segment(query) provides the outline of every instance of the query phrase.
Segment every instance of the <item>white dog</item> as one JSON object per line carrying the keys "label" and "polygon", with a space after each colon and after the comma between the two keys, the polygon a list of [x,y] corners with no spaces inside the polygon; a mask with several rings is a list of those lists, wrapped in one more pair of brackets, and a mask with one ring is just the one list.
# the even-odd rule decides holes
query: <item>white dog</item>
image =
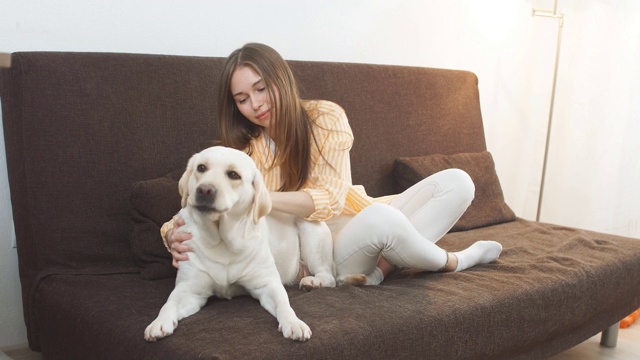
{"label": "white dog", "polygon": [[[146,340],[155,341],[172,334],[180,320],[197,312],[203,307],[210,296],[228,298],[247,293],[260,301],[261,305],[277,319],[280,330],[284,337],[302,341],[309,339],[312,333],[308,325],[299,319],[290,305],[287,293],[283,285],[293,285],[298,279],[301,288],[335,287],[331,234],[326,224],[319,222],[309,222],[281,213],[270,213],[271,201],[262,177],[251,158],[241,151],[223,147],[212,147],[192,156],[179,182],[183,209],[178,213],[187,223],[176,231],[191,232],[192,238],[186,243],[193,248],[188,260],[180,263],[175,287],[156,319],[146,329],[144,335]],[[307,273],[315,275],[303,277]]]}

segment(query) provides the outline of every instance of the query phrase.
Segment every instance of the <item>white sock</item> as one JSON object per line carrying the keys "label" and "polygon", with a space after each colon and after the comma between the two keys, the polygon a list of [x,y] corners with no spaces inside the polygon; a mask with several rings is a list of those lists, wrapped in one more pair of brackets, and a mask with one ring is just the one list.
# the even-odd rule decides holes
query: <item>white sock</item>
{"label": "white sock", "polygon": [[498,258],[502,250],[502,246],[498,242],[492,241],[479,241],[462,251],[451,253],[456,256],[458,260],[458,264],[455,271],[461,271],[479,264],[484,264],[489,263]]}
{"label": "white sock", "polygon": [[380,268],[376,267],[373,272],[369,273],[371,274],[366,275],[367,279],[365,283],[365,285],[378,285],[384,280],[384,276],[382,271]]}

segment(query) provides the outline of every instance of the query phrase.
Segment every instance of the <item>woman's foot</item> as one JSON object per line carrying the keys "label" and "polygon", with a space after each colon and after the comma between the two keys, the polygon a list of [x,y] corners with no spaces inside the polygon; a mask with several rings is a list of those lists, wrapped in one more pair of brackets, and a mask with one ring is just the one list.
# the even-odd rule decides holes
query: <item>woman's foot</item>
{"label": "woman's foot", "polygon": [[462,271],[476,265],[490,263],[498,258],[502,250],[502,246],[500,243],[493,241],[478,241],[466,249],[458,252],[448,253],[448,261],[443,270],[444,271]]}

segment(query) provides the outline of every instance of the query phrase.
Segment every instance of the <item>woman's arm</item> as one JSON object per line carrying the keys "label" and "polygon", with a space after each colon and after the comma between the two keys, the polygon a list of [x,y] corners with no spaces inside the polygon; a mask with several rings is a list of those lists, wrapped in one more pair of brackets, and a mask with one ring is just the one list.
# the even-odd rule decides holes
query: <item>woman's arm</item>
{"label": "woman's arm", "polygon": [[294,191],[292,192],[270,192],[272,203],[272,210],[287,213],[302,218],[306,218],[312,214],[315,210],[314,202],[311,196],[307,192],[301,191]]}
{"label": "woman's arm", "polygon": [[314,211],[304,218],[315,221],[325,221],[342,213],[345,203],[347,194],[352,185],[349,152],[353,143],[353,135],[344,110],[336,104],[326,101],[318,101],[315,108],[310,108],[309,112],[314,123],[313,129],[314,135],[314,140],[312,144],[312,169],[307,185],[302,191],[310,196],[314,205]]}

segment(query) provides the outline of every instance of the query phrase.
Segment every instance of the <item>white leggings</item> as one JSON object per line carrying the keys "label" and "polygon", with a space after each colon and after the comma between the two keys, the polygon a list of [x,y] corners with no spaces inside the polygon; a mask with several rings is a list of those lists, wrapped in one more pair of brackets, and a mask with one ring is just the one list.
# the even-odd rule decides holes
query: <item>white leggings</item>
{"label": "white leggings", "polygon": [[334,236],[334,257],[337,275],[360,274],[369,274],[374,271],[381,255],[393,265],[420,270],[435,271],[440,269],[447,263],[447,253],[434,243],[439,240],[446,234],[462,215],[471,203],[475,193],[474,184],[467,173],[458,169],[448,169],[427,177],[392,200],[390,204],[374,204],[364,209],[355,216],[343,215],[327,222]]}

